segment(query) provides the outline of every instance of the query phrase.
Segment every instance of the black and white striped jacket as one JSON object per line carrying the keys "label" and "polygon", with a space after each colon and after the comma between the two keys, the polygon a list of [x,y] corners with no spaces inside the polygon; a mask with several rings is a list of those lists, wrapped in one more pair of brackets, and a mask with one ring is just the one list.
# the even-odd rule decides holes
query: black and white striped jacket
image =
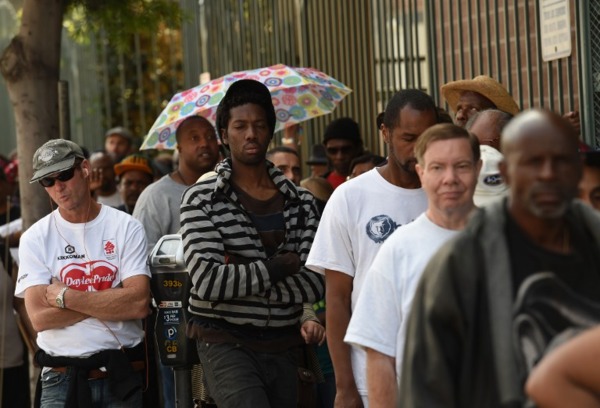
{"label": "black and white striped jacket", "polygon": [[[301,264],[300,271],[274,283],[272,282],[266,265],[267,255],[256,229],[229,182],[231,174],[231,163],[228,158],[217,166],[217,175],[191,187],[183,194],[181,209],[181,229],[185,261],[193,284],[190,299],[190,310],[193,314],[212,318],[223,319],[232,324],[249,324],[261,327],[282,327],[297,324],[302,314],[302,303],[308,302],[313,303],[324,297],[324,278],[304,267],[318,224],[319,214],[312,195],[308,191],[297,187],[268,161],[267,166],[269,173],[275,184],[285,197],[284,211],[285,227],[285,241],[277,251],[290,251],[298,253]],[[244,258],[248,263],[228,263],[229,257],[237,259]]]}

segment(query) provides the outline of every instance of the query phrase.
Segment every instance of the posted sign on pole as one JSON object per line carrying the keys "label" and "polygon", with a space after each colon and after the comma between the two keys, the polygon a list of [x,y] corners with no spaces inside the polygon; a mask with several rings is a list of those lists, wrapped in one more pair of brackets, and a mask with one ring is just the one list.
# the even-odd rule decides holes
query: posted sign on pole
{"label": "posted sign on pole", "polygon": [[569,0],[540,0],[540,37],[543,61],[550,61],[570,56],[572,51],[571,36],[570,9]]}

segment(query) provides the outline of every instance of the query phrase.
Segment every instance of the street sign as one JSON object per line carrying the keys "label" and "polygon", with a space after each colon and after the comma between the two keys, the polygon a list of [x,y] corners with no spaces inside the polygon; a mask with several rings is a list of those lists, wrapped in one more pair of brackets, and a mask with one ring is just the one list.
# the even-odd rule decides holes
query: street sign
{"label": "street sign", "polygon": [[570,12],[569,0],[541,0],[539,9],[540,17],[540,37],[543,60],[546,62],[570,56],[572,51]]}

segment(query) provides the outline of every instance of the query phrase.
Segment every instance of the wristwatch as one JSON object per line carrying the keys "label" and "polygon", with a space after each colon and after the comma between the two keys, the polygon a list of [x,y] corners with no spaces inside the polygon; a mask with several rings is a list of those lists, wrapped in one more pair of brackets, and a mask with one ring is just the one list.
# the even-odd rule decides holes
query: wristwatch
{"label": "wristwatch", "polygon": [[59,308],[63,309],[67,306],[65,306],[64,297],[65,293],[69,288],[68,286],[64,286],[59,293],[56,298],[56,303]]}

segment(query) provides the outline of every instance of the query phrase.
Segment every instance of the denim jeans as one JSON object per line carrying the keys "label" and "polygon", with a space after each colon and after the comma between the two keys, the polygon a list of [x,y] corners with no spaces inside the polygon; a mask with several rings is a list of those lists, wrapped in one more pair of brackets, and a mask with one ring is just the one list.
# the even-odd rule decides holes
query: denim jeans
{"label": "denim jeans", "polygon": [[204,371],[210,394],[219,408],[266,408],[270,407],[279,408],[295,407],[297,402],[297,364],[292,350],[278,353],[266,353],[253,351],[239,344],[219,343],[209,343],[198,341],[198,352]]}
{"label": "denim jeans", "polygon": [[[71,378],[70,372],[62,373],[53,371],[49,371],[41,375],[42,392],[41,395],[41,408],[64,408],[66,402],[68,386]],[[113,397],[109,387],[108,378],[89,380],[90,390],[91,388],[93,406],[89,408],[142,408],[142,395],[141,390],[124,402]],[[140,385],[142,382],[142,377],[140,372],[139,377]]]}

